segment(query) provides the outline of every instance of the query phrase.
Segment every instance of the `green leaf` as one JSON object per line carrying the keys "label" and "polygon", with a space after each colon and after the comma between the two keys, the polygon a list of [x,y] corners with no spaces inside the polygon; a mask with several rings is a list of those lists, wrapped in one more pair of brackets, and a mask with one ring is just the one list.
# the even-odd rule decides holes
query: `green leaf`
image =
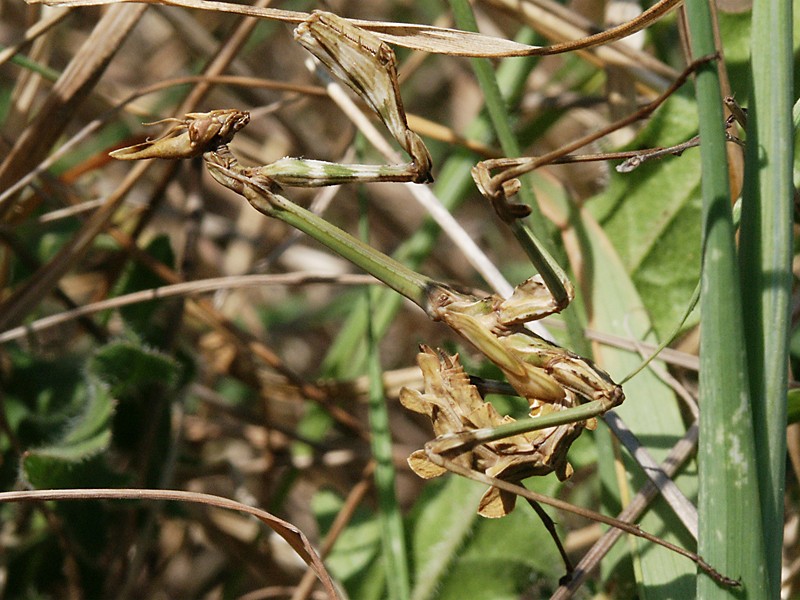
{"label": "green leaf", "polygon": [[[411,598],[418,600],[434,598],[438,600],[462,598],[493,600],[519,598],[523,592],[530,592],[533,584],[538,596],[555,588],[559,577],[565,573],[555,546],[538,517],[523,501],[511,514],[501,519],[487,519],[477,516],[477,505],[487,487],[453,475],[428,483],[411,514],[415,584]],[[527,485],[542,493],[554,493],[559,484],[554,477],[526,481]]]}
{"label": "green leaf", "polygon": [[[362,508],[358,508],[347,526],[338,537],[332,550],[325,560],[325,564],[335,579],[343,584],[353,598],[368,600],[379,600],[384,592],[384,571],[379,557],[381,549],[381,527],[376,515],[370,513]],[[322,490],[313,497],[311,504],[312,510],[320,525],[320,529],[324,532],[328,531],[335,517],[343,505],[342,499],[331,490]]]}
{"label": "green leaf", "polygon": [[794,214],[792,138],[794,134],[792,106],[795,95],[792,71],[795,67],[792,23],[797,11],[791,0],[767,0],[753,5],[752,24],[752,88],[748,110],[747,137],[739,246],[739,259],[749,388],[752,409],[756,474],[761,495],[761,509],[765,550],[764,561],[768,575],[767,597],[780,596],[783,569],[782,560],[786,474],[786,437],[789,340],[792,317]]}
{"label": "green leaf", "polygon": [[[650,324],[637,292],[599,227],[584,218],[592,245],[589,251],[597,260],[593,285],[593,327],[603,331],[626,331],[636,339],[653,343],[657,340],[649,332]],[[626,402],[616,411],[658,462],[663,460],[671,447],[685,432],[685,427],[673,393],[651,370],[644,370],[625,385]],[[694,564],[661,547],[654,547],[637,539],[636,545],[640,554],[642,572],[641,591],[648,598],[692,597],[693,589]],[[685,534],[681,523],[664,504],[659,502],[655,504],[640,522],[644,529],[684,547],[692,539]],[[604,347],[596,353],[597,360],[617,379],[637,367],[642,358],[633,353]],[[625,454],[629,483],[635,492],[647,481],[640,468]],[[696,492],[696,478],[688,475],[675,480],[690,498]]]}
{"label": "green leaf", "polygon": [[732,94],[739,104],[745,106],[748,102],[751,94],[752,74],[750,63],[751,41],[751,13],[730,14],[718,11],[717,18],[725,55],[726,66]]}
{"label": "green leaf", "polygon": [[[611,332],[652,343],[656,341],[643,301],[628,275],[626,267],[609,238],[587,211],[578,211],[580,238],[570,234],[570,241],[581,243],[584,303],[589,307],[590,326],[598,331]],[[684,422],[673,393],[651,370],[645,369],[625,384],[626,402],[615,410],[657,461],[663,460],[671,447],[685,432]],[[693,563],[661,547],[637,540],[628,542],[628,549],[634,551],[638,572],[639,596],[649,598],[688,598],[693,596],[695,567]],[[691,538],[686,534],[682,524],[663,503],[657,501],[640,522],[642,528],[684,547],[691,544]],[[598,345],[594,359],[618,381],[638,367],[642,359],[638,354]],[[602,483],[606,491],[618,489],[614,465],[615,457],[607,444],[598,459]],[[627,453],[623,453],[630,493],[635,493],[646,480],[643,473]],[[675,480],[690,499],[696,492],[696,477],[687,474]],[[608,571],[616,569],[621,558],[621,549],[616,549],[604,562],[604,569]],[[568,208],[563,202],[557,209],[566,215]],[[612,503],[612,511],[620,507]]]}
{"label": "green leaf", "polygon": [[174,388],[180,380],[180,365],[169,356],[131,341],[113,341],[102,348],[89,360],[88,373],[109,385],[114,396],[118,398],[137,396],[153,386],[158,386],[164,389]]}
{"label": "green leaf", "polygon": [[89,488],[118,487],[126,484],[128,480],[123,476],[111,470],[108,465],[104,455],[91,456],[81,461],[77,461],[50,453],[51,447],[42,451],[34,450],[27,452],[21,460],[21,473],[24,478],[33,488],[42,489]]}
{"label": "green leaf", "polygon": [[434,592],[438,593],[439,587],[449,571],[452,563],[457,559],[467,538],[471,533],[478,518],[476,510],[479,500],[485,489],[479,484],[459,477],[451,476],[443,480],[436,480],[428,483],[417,501],[413,512],[410,516],[413,523],[411,538],[414,568],[412,600],[426,600],[434,597]]}
{"label": "green leaf", "polygon": [[21,471],[24,478],[33,486],[39,488],[76,487],[89,481],[106,481],[107,471],[96,461],[89,460],[96,458],[109,447],[111,439],[111,422],[114,412],[115,402],[105,385],[96,381],[90,381],[86,387],[85,402],[81,413],[69,421],[67,427],[59,439],[45,446],[30,450],[23,455],[21,462]]}
{"label": "green leaf", "polygon": [[[590,211],[601,223],[639,293],[657,332],[662,335],[671,331],[680,321],[699,278],[700,266],[700,169],[697,149],[688,149],[682,157],[667,157],[651,163],[645,163],[633,172],[625,174],[613,172],[608,189],[589,203]],[[654,117],[629,146],[633,148],[647,148],[673,145],[690,139],[697,131],[696,104],[677,95],[657,111]]]}
{"label": "green leaf", "polygon": [[[740,274],[738,270],[735,233],[732,215],[719,74],[715,64],[709,64],[699,69],[696,75],[696,89],[700,119],[703,208],[703,272],[700,304],[702,320],[700,335],[700,398],[701,412],[698,454],[700,486],[698,549],[706,560],[725,573],[740,578],[749,598],[771,598],[769,579],[775,565],[766,565],[761,498],[774,498],[775,490],[759,490],[760,469],[757,463],[751,407],[751,388],[747,381],[748,354],[742,310]],[[693,55],[702,56],[716,52],[714,24],[709,5],[701,0],[689,0],[686,5]],[[742,597],[743,593],[723,588],[708,577],[700,576],[697,580],[697,594],[704,599]],[[747,151],[760,162],[762,149],[757,143]],[[761,41],[770,47],[774,41],[767,37]],[[769,96],[773,92],[767,87],[763,91]],[[742,224],[744,232],[745,216],[743,206]]]}
{"label": "green leaf", "polygon": [[787,400],[788,401],[787,408],[787,425],[790,425],[794,423],[800,422],[800,389],[795,388],[788,391]]}
{"label": "green leaf", "polygon": [[[165,305],[164,299],[141,302],[120,308],[120,313],[130,326],[147,340],[157,339],[159,327],[155,317]],[[117,295],[122,295],[163,286],[166,282],[140,261],[131,261],[130,266],[125,273],[115,291]],[[144,248],[144,252],[157,261],[169,266],[174,265],[175,259],[169,238],[163,235],[155,238]]]}

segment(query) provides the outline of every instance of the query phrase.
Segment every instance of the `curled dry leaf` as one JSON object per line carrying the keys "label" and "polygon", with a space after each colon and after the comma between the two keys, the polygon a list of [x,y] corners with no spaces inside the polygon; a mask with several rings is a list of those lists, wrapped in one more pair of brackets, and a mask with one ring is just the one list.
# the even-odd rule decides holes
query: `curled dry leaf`
{"label": "curled dry leaf", "polygon": [[[385,42],[420,51],[456,56],[497,58],[550,55],[597,46],[621,39],[643,29],[679,5],[684,0],[661,0],[636,18],[613,28],[576,40],[543,47],[526,45],[511,40],[455,29],[416,24],[354,20],[352,24],[372,32]],[[28,4],[41,4],[66,7],[91,6],[131,2],[172,6],[242,15],[291,23],[301,23],[310,17],[308,13],[209,0],[26,0]]]}

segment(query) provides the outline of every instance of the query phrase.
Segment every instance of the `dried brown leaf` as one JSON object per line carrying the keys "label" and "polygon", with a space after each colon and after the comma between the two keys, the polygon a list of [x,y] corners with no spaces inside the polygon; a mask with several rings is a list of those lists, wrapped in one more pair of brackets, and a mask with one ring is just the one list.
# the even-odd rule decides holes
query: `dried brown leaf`
{"label": "dried brown leaf", "polygon": [[[531,46],[496,37],[454,29],[415,24],[351,20],[353,24],[373,32],[383,41],[416,50],[433,53],[460,56],[500,58],[504,57],[546,55],[593,47],[623,38],[644,28],[680,4],[683,0],[663,0],[632,21],[600,33],[577,40],[547,47]],[[209,0],[25,0],[31,4],[45,4],[53,6],[87,6],[133,2],[140,2],[230,13],[294,23],[303,22],[309,17],[308,13],[256,7]]]}

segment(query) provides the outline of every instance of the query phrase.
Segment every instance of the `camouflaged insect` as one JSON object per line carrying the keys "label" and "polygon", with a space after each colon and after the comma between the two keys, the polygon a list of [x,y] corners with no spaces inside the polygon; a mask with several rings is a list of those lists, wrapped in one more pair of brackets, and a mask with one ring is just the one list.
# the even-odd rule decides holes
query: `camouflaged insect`
{"label": "camouflaged insect", "polygon": [[[502,370],[508,381],[520,396],[527,399],[531,407],[531,416],[545,414],[547,406],[565,409],[576,406],[584,399],[601,403],[604,411],[621,404],[625,398],[622,388],[592,362],[540,337],[527,329],[524,324],[560,311],[564,308],[552,295],[539,274],[516,286],[512,295],[506,299],[494,294],[481,298],[440,285],[430,293],[431,302],[427,310],[432,319],[443,321],[473,345]],[[563,283],[568,295],[566,303],[571,300],[574,290],[566,278]]]}
{"label": "camouflaged insect", "polygon": [[[500,368],[517,393],[528,401],[532,418],[548,416],[577,407],[584,399],[598,402],[603,413],[624,401],[623,389],[592,362],[547,341],[526,329],[524,323],[544,317],[562,309],[538,274],[517,286],[511,297],[504,299],[496,294],[481,298],[442,286],[430,291],[431,303],[426,310],[433,319],[445,322]],[[408,390],[402,392],[401,401],[407,408],[427,415],[431,418],[437,438],[410,457],[409,464],[418,475],[427,478],[442,474],[445,470],[428,459],[428,452],[446,454],[467,467],[516,484],[527,477],[555,473],[561,481],[571,476],[573,470],[565,458],[569,447],[585,428],[594,429],[597,420],[589,419],[520,434],[494,441],[481,442],[476,430],[487,430],[514,422],[511,417],[499,415],[492,405],[483,401],[475,387],[471,385],[457,358],[424,347],[418,359],[425,383],[425,393]],[[482,498],[478,513],[488,517],[502,517],[514,507],[515,495],[492,488]],[[572,295],[572,287],[566,279],[567,303]]]}
{"label": "camouflaged insect", "polygon": [[[584,400],[595,403],[592,414],[600,414],[624,401],[623,389],[593,363],[528,331],[523,324],[562,310],[572,298],[572,287],[563,271],[559,276],[563,292],[557,299],[538,274],[517,286],[508,300],[494,294],[483,298],[463,293],[415,272],[366,245],[278,193],[282,186],[322,186],[357,181],[430,181],[430,156],[421,139],[409,129],[398,90],[395,60],[392,50],[371,34],[332,14],[316,12],[296,29],[296,39],[363,99],[380,117],[400,146],[411,156],[409,163],[389,165],[351,165],[288,157],[265,166],[243,167],[226,145],[249,120],[248,112],[231,109],[189,114],[183,119],[167,119],[175,125],[160,138],[111,153],[115,159],[184,158],[202,155],[209,172],[217,182],[242,195],[262,214],[280,219],[316,238],[421,306],[432,319],[446,323],[498,366],[519,395],[529,401],[532,430],[536,419],[574,409]],[[481,472],[516,483],[529,476],[554,472],[561,480],[570,476],[571,468],[565,457],[570,444],[595,419],[588,419],[495,440],[477,434],[514,421],[499,415],[491,405],[483,402],[456,360],[425,349],[419,359],[426,379],[426,393],[403,392],[404,405],[431,417],[437,438],[427,445],[428,452],[455,457]],[[495,518],[507,514],[514,505],[514,496],[493,488],[483,497],[479,513]],[[444,473],[421,451],[412,455],[412,469],[425,478]],[[559,422],[576,418],[567,412]]]}

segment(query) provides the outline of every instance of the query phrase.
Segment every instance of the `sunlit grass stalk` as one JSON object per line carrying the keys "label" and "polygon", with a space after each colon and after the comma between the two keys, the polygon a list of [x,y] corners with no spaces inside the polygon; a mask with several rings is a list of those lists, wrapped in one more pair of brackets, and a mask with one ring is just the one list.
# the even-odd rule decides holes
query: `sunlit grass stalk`
{"label": "sunlit grass stalk", "polygon": [[749,101],[745,177],[743,191],[740,261],[743,305],[745,312],[745,337],[748,349],[748,370],[753,411],[767,572],[769,576],[767,597],[778,598],[780,591],[785,477],[788,345],[792,275],[793,182],[792,177],[793,153],[792,100],[793,91],[792,3],[787,0],[764,0],[753,4],[751,51],[752,84]]}
{"label": "sunlit grass stalk", "polygon": [[[739,278],[732,217],[719,78],[714,64],[706,64],[698,70],[696,79],[701,145],[703,220],[701,319],[699,477],[699,528],[698,551],[713,566],[729,576],[740,578],[748,598],[768,598],[757,468],[747,375],[747,348],[745,344]],[[689,0],[686,5],[690,28],[693,55],[700,57],[715,52],[709,6],[705,0]],[[702,574],[697,581],[697,596],[706,599],[738,596],[740,592],[722,588]]]}
{"label": "sunlit grass stalk", "polygon": [[[373,333],[369,318],[366,334],[368,351],[368,360],[369,402],[368,406],[372,453],[376,463],[374,477],[378,503],[378,515],[381,531],[382,554],[388,591],[387,596],[392,600],[407,600],[410,595],[410,584],[403,521],[396,495],[396,474],[392,459],[392,443],[389,416],[382,376],[382,371],[378,341]],[[366,212],[366,203],[362,197],[360,227],[362,240],[366,243],[368,238],[368,228]],[[374,290],[368,287],[364,291],[367,313],[371,316],[374,306],[372,297],[376,295]]]}
{"label": "sunlit grass stalk", "polygon": [[[520,146],[512,128],[508,114],[509,110],[491,63],[488,59],[472,58],[470,62],[484,96],[485,106],[495,130],[499,142],[504,154],[510,157],[520,156]],[[523,186],[520,190],[519,194],[524,203],[531,208],[531,226],[536,236],[541,239],[543,244],[549,253],[552,249],[548,247],[550,233],[535,198],[534,192],[530,186]],[[461,29],[477,32],[477,24],[471,6],[467,0],[450,0],[450,5],[453,12],[456,24]]]}
{"label": "sunlit grass stalk", "polygon": [[[561,270],[553,257],[556,252],[551,240],[553,229],[543,217],[531,185],[522,185],[519,192],[520,198],[531,210],[530,218],[523,220],[517,219],[509,225],[519,243],[543,277],[552,294],[560,301],[568,303],[567,295],[557,274]],[[488,59],[472,58],[470,62],[484,96],[484,102],[504,154],[509,157],[517,157],[521,155],[519,143],[512,128],[508,107],[492,65]],[[449,0],[457,26],[464,30],[477,32],[477,24],[471,6],[467,0]],[[569,331],[576,330],[573,313],[568,311],[564,316],[570,326]]]}

